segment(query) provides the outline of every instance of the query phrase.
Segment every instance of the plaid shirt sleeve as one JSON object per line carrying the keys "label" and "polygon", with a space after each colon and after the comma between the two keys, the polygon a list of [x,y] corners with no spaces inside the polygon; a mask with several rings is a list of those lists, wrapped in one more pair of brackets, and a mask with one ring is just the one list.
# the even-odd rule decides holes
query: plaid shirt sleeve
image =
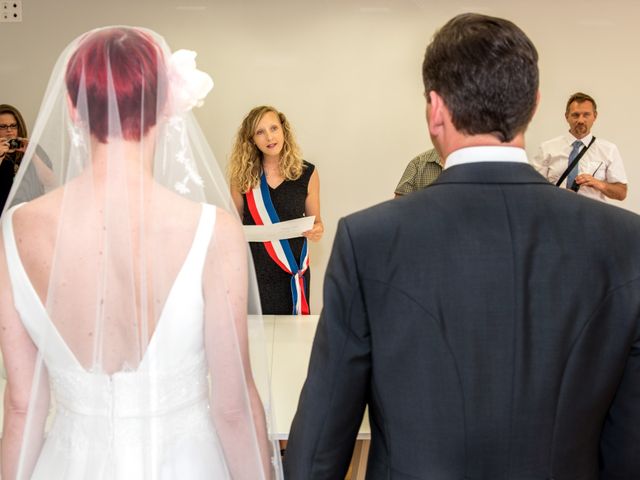
{"label": "plaid shirt sleeve", "polygon": [[404,195],[424,188],[434,181],[438,176],[442,169],[439,163],[439,158],[435,149],[431,149],[417,156],[409,162],[395,190],[396,195]]}

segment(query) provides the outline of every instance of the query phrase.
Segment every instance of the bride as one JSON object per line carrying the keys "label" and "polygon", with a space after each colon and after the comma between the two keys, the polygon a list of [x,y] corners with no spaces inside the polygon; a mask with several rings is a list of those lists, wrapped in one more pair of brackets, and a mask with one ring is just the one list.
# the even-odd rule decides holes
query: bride
{"label": "bride", "polygon": [[[264,413],[249,362],[247,310],[255,280],[250,278],[244,238],[239,222],[223,209],[232,210],[223,177],[190,110],[200,103],[213,84],[207,75],[195,69],[195,52],[170,52],[162,38],[142,28],[110,27],[91,31],[75,40],[62,54],[54,70],[27,151],[2,217],[0,241],[0,344],[7,372],[2,450],[2,478],[93,479],[209,479],[213,478],[256,479],[272,477],[271,448],[267,436]],[[38,144],[50,155],[56,186],[28,203],[13,205],[12,198],[24,198],[22,176]]]}

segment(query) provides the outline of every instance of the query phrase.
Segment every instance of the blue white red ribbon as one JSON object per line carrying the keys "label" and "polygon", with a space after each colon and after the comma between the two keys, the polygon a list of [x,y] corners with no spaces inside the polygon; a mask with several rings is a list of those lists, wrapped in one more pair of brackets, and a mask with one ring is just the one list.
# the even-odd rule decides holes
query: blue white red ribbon
{"label": "blue white red ribbon", "polygon": [[[291,290],[294,315],[309,315],[309,307],[305,292],[305,285],[304,274],[309,266],[309,258],[306,237],[302,249],[299,263],[297,262],[287,239],[263,242],[267,252],[273,261],[283,270],[291,275]],[[281,222],[271,200],[266,177],[263,173],[257,186],[246,192],[247,206],[256,225],[269,225]]]}

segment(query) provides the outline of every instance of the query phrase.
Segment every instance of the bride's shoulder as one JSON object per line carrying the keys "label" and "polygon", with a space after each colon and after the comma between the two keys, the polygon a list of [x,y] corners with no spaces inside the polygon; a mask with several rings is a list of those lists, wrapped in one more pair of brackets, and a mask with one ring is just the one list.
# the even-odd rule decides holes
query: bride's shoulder
{"label": "bride's shoulder", "polygon": [[219,207],[215,207],[216,216],[214,230],[211,241],[209,245],[209,251],[210,255],[217,256],[222,252],[228,257],[240,262],[247,256],[247,244],[242,225],[237,217],[226,210]]}
{"label": "bride's shoulder", "polygon": [[242,225],[237,217],[221,207],[214,207],[216,219],[215,228],[216,236],[222,236],[227,240],[231,242],[244,242],[244,234],[242,229]]}
{"label": "bride's shoulder", "polygon": [[42,233],[56,224],[59,213],[62,200],[62,194],[60,190],[56,190],[23,204],[16,208],[13,214],[13,224],[16,232],[30,232],[42,234]]}
{"label": "bride's shoulder", "polygon": [[229,228],[241,228],[241,224],[237,216],[218,206],[208,205],[209,207],[215,209],[215,214],[217,222],[222,224]]}

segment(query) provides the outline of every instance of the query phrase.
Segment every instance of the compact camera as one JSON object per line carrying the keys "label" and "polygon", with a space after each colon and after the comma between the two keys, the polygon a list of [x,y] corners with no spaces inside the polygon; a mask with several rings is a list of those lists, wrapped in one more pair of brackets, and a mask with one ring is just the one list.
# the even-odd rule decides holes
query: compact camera
{"label": "compact camera", "polygon": [[14,150],[20,148],[22,145],[22,141],[18,139],[9,139],[8,141],[8,145],[11,150]]}

